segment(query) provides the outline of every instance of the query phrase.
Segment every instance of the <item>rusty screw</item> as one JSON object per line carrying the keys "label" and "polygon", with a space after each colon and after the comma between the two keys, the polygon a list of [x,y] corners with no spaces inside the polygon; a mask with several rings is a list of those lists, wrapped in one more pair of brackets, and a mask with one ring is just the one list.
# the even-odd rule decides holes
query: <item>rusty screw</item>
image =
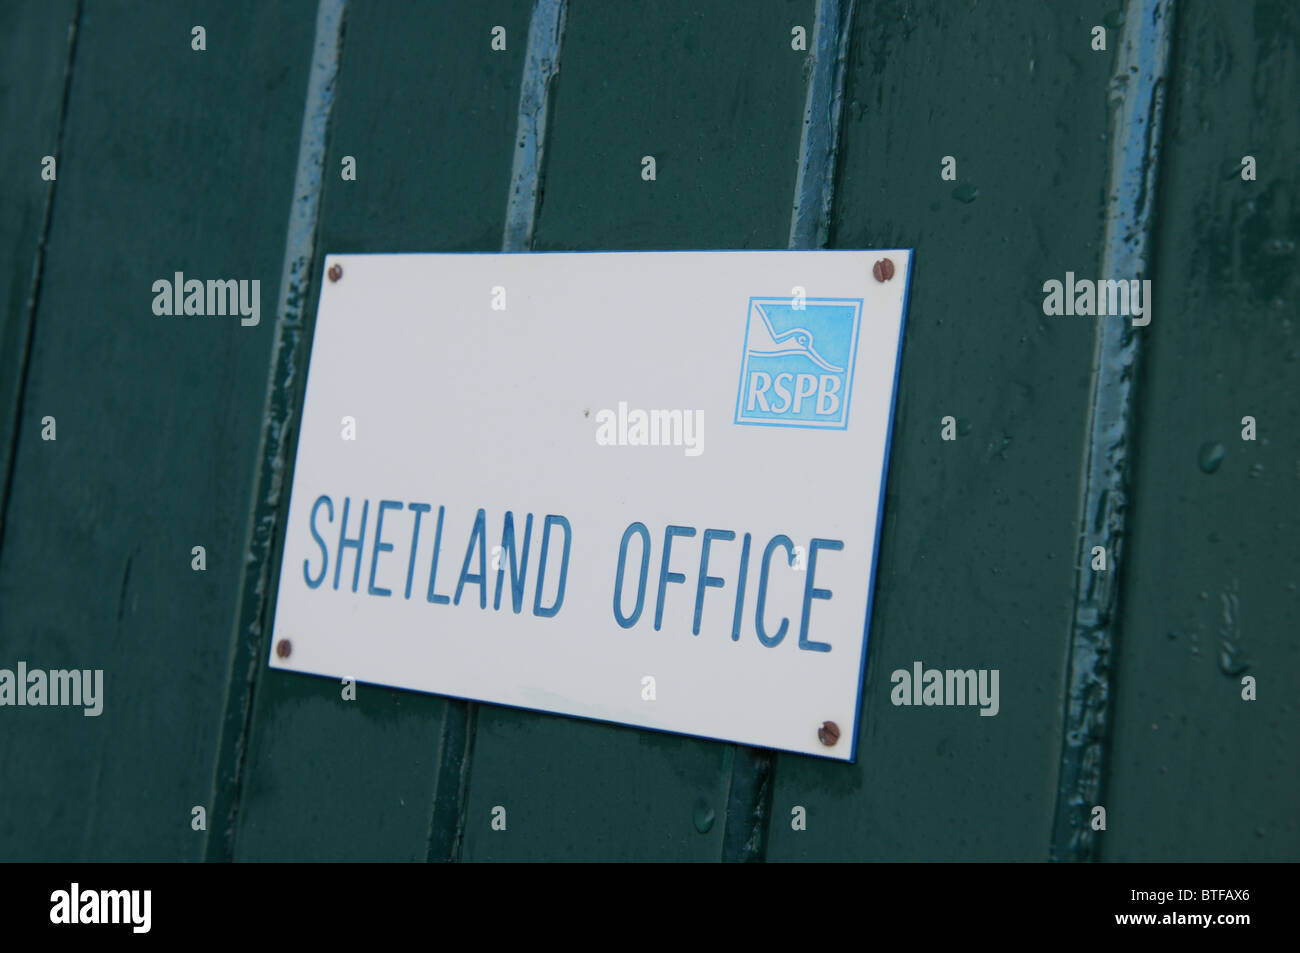
{"label": "rusty screw", "polygon": [[[331,282],[336,282],[342,277],[342,269],[340,265],[336,263],[328,269],[328,276]],[[892,273],[892,265],[891,267],[891,275]]]}
{"label": "rusty screw", "polygon": [[895,271],[895,267],[891,259],[885,258],[876,262],[873,268],[873,274],[877,281],[882,282],[890,280],[894,275]]}
{"label": "rusty screw", "polygon": [[292,649],[291,642],[287,639],[281,639],[276,646],[276,653],[279,658],[284,659],[290,656]]}
{"label": "rusty screw", "polygon": [[834,746],[840,738],[840,732],[836,723],[832,721],[825,721],[818,730],[818,737],[820,742],[827,747]]}

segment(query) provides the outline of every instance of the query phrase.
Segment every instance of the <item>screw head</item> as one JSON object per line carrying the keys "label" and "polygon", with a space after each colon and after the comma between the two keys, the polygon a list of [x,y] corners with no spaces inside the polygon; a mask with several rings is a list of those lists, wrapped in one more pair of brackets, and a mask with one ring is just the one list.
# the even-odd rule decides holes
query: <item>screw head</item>
{"label": "screw head", "polygon": [[818,730],[818,738],[821,743],[828,747],[834,746],[840,738],[840,731],[836,723],[832,721],[825,721]]}
{"label": "screw head", "polygon": [[883,258],[875,263],[873,270],[873,274],[877,281],[882,282],[888,281],[894,276],[895,268],[894,264],[890,258]]}
{"label": "screw head", "polygon": [[277,644],[276,649],[276,653],[279,658],[284,659],[290,656],[292,649],[291,642],[287,639],[282,639]]}
{"label": "screw head", "polygon": [[329,268],[327,273],[330,281],[333,282],[337,282],[342,276],[342,269],[340,265],[336,263]]}

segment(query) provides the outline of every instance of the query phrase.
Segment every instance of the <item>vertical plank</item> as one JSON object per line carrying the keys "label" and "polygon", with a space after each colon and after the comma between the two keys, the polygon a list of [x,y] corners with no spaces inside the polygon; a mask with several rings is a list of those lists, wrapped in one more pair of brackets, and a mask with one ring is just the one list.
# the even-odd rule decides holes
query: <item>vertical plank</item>
{"label": "vertical plank", "polygon": [[[670,3],[578,4],[569,9],[548,137],[544,197],[533,241],[536,250],[784,247],[789,233],[795,169],[805,92],[804,55],[790,49],[791,27],[812,24],[812,3],[723,3],[703,5],[676,0]],[[496,860],[715,860],[720,857],[735,747],[621,727],[483,706],[478,715],[465,834],[465,857]],[[492,808],[506,807],[507,830],[491,830]],[[656,181],[642,180],[642,157],[655,157]]]}
{"label": "vertical plank", "polygon": [[[1300,606],[1300,438],[1300,322],[1297,243],[1300,239],[1300,123],[1293,93],[1300,88],[1300,18],[1293,4],[1260,0],[1251,14],[1210,4],[1187,4],[1180,8],[1160,196],[1148,367],[1142,384],[1139,444],[1132,509],[1132,548],[1117,650],[1111,770],[1104,796],[1108,830],[1099,835],[1102,859],[1151,861],[1294,860],[1300,850],[1300,828],[1294,808],[1300,779],[1294,744],[1300,729],[1300,655],[1294,629]],[[1258,179],[1243,182],[1241,159],[1248,154],[1256,159]],[[1244,676],[1257,678],[1257,701],[1242,700]],[[1257,440],[1242,440],[1243,416],[1257,420]]]}
{"label": "vertical plank", "polygon": [[55,3],[0,7],[0,128],[7,132],[0,140],[0,168],[7,170],[0,187],[6,214],[0,218],[0,248],[9,253],[7,266],[0,269],[0,542],[3,538],[4,514],[17,435],[23,382],[27,364],[35,299],[43,269],[43,254],[57,181],[43,179],[43,156],[58,154],[75,42],[76,0]]}
{"label": "vertical plank", "polygon": [[[857,765],[847,766],[782,755],[777,759],[768,860],[1041,860],[1047,857],[1060,744],[1061,700],[1078,525],[1080,444],[1085,430],[1094,325],[1089,319],[1044,317],[1041,284],[1053,276],[1096,274],[1108,155],[1106,94],[1113,61],[1088,47],[1093,24],[1115,25],[1116,3],[1093,3],[1077,9],[887,2],[858,5],[853,31],[832,245],[839,247],[915,247],[916,251],[869,643]],[[998,669],[1000,710],[983,718],[974,707],[893,706],[891,673],[919,661],[928,669]],[[941,417],[956,417],[958,440],[941,441]],[[951,154],[957,161],[956,181],[941,180],[941,158]],[[791,829],[796,805],[807,811],[807,830]]]}
{"label": "vertical plank", "polygon": [[[667,3],[640,0],[604,10],[580,4],[569,10],[562,67],[557,81],[544,202],[534,245],[537,250],[621,250],[786,247],[805,89],[804,54],[791,50],[791,27],[812,24],[812,0],[755,4],[734,0],[704,5],[677,0]],[[657,181],[642,181],[642,156],[656,158]]]}
{"label": "vertical plank", "polygon": [[[284,231],[263,221],[263,209],[287,205],[310,31],[293,10],[248,1],[156,9],[121,3],[84,5],[58,169],[58,200],[50,227],[0,563],[0,639],[7,663],[25,660],[31,668],[104,669],[103,714],[92,718],[73,708],[6,709],[0,741],[0,784],[7,806],[0,824],[0,855],[10,859],[197,859],[204,835],[191,829],[191,808],[209,797],[249,502],[249,467],[256,445],[271,321],[243,328],[238,317],[159,317],[152,312],[152,283],[180,271],[195,278],[260,280],[266,309],[278,276]],[[47,414],[57,419],[57,441],[42,441],[38,421]],[[207,52],[191,50],[191,26],[207,28]],[[207,571],[191,570],[191,547],[206,546]]]}
{"label": "vertical plank", "polygon": [[[329,253],[496,250],[503,232],[520,77],[531,3],[526,0],[482,4],[466,2],[401,10],[373,4],[348,5],[341,68],[326,160],[319,236],[304,315],[308,340],[318,298],[321,260]],[[456,856],[468,723],[465,703],[367,685],[357,686],[356,701],[343,701],[339,681],[267,670],[264,643],[258,643],[257,678],[232,856],[241,860],[421,860]],[[285,371],[291,407],[302,407],[302,367]],[[283,525],[273,550],[268,593],[277,591]],[[491,50],[491,28],[506,27],[507,50]],[[269,599],[258,617],[261,632],[268,632],[275,607]],[[341,179],[343,156],[356,159],[356,181]],[[279,520],[288,512],[285,492]]]}

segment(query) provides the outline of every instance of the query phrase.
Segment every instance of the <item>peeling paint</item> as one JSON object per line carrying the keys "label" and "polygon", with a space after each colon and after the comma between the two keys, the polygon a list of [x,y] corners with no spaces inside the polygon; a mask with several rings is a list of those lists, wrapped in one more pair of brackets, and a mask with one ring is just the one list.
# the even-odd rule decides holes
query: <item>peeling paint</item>
{"label": "peeling paint", "polygon": [[[1091,808],[1099,803],[1107,753],[1111,658],[1114,647],[1129,479],[1129,453],[1133,438],[1134,385],[1143,328],[1134,328],[1128,320],[1101,319],[1097,325],[1082,502],[1073,623],[1069,643],[1062,747],[1050,858],[1057,861],[1093,860],[1097,843],[1089,823]],[[1109,277],[1149,277],[1149,246],[1175,5],[1173,0],[1129,0],[1111,92],[1114,109],[1111,166],[1101,273]],[[1095,545],[1107,548],[1110,571],[1093,572],[1089,553]]]}

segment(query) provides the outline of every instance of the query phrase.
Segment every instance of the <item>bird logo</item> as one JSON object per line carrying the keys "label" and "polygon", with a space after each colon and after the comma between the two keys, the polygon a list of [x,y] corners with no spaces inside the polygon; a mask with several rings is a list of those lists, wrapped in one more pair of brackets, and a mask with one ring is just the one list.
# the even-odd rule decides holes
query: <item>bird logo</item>
{"label": "bird logo", "polygon": [[813,336],[809,330],[799,327],[777,334],[774,330],[769,316],[761,304],[755,303],[755,308],[762,320],[760,325],[752,325],[748,345],[748,355],[758,357],[772,357],[788,355],[802,355],[819,367],[832,373],[843,373],[844,368],[835,366],[822,357],[813,346]]}

